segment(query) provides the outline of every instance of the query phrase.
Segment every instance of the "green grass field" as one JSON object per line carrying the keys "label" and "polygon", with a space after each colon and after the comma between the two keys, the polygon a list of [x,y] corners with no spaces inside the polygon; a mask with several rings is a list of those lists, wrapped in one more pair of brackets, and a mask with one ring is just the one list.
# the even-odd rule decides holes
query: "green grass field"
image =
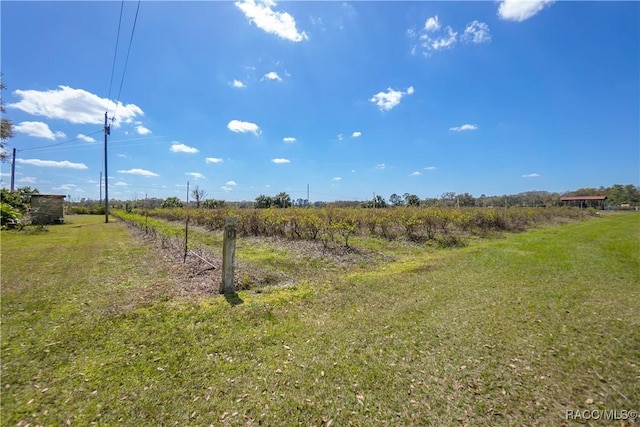
{"label": "green grass field", "polygon": [[[48,232],[2,232],[1,425],[255,425],[396,425],[571,425],[576,422],[565,419],[566,410],[640,410],[640,217],[631,211],[489,240],[474,240],[466,248],[441,250],[413,245],[355,240],[354,245],[373,247],[394,257],[368,268],[326,269],[314,282],[307,270],[296,286],[240,292],[235,301],[216,295],[200,298],[180,297],[171,267],[150,248],[137,245],[121,222],[103,223],[103,217],[70,217],[70,224],[49,227]],[[260,260],[260,253],[239,244],[239,258]],[[275,252],[271,267],[292,263],[285,251]],[[596,425],[620,425],[620,421],[600,421]]]}

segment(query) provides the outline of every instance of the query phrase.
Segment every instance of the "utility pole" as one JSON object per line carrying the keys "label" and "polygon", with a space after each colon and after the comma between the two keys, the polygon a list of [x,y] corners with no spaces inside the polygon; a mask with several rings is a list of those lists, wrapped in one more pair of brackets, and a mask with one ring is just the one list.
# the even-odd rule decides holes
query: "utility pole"
{"label": "utility pole", "polygon": [[12,161],[11,172],[11,176],[10,189],[12,193],[14,190],[15,176],[15,172],[16,152],[16,148],[13,148]]}
{"label": "utility pole", "polygon": [[105,223],[109,223],[109,207],[108,186],[108,171],[107,164],[108,166],[107,147],[107,140],[110,133],[110,127],[107,121],[107,112],[105,112],[104,137],[104,166],[105,178],[104,176],[105,182]]}

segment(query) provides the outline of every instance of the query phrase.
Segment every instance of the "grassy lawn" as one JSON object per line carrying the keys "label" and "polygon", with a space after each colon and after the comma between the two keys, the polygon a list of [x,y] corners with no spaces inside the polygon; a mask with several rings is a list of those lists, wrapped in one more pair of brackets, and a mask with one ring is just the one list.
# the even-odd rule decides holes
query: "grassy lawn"
{"label": "grassy lawn", "polygon": [[[564,411],[580,409],[640,409],[640,217],[633,212],[604,216],[562,226],[535,230],[501,239],[473,241],[467,248],[443,250],[354,240],[354,245],[376,245],[394,257],[371,268],[329,271],[291,287],[240,292],[233,304],[223,297],[183,298],[176,292],[175,276],[151,249],[136,245],[121,222],[103,223],[103,217],[72,217],[70,223],[39,233],[2,232],[1,349],[2,376],[1,425],[89,425],[335,425],[571,425]],[[254,248],[239,245],[239,257],[260,259]],[[291,264],[284,251],[263,262]]]}

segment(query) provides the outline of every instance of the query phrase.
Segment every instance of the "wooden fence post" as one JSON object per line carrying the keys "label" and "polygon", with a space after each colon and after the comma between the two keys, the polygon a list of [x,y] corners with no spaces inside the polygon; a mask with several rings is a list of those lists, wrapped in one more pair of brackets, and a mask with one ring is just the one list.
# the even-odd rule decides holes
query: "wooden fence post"
{"label": "wooden fence post", "polygon": [[220,287],[220,293],[227,294],[235,293],[235,289],[233,281],[234,279],[234,262],[236,242],[236,233],[237,219],[233,217],[227,217],[225,221],[223,240],[223,258],[222,281]]}

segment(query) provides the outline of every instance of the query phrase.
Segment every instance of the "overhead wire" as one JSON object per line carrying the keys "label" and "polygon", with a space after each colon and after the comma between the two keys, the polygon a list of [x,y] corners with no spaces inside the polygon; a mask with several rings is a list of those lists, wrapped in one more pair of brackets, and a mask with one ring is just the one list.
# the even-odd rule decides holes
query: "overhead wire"
{"label": "overhead wire", "polygon": [[141,2],[142,1],[138,0],[136,11],[133,24],[130,38],[124,66],[121,80],[117,98],[113,115],[113,120],[115,119],[118,107],[120,102],[120,98],[124,81],[132,44],[134,36],[135,30]]}
{"label": "overhead wire", "polygon": [[114,74],[115,74],[115,67],[117,55],[119,40],[122,18],[124,4],[124,0],[122,0],[121,5],[119,19],[117,34],[115,48],[113,60],[110,80],[109,87],[108,96],[107,100],[111,98],[111,92]]}
{"label": "overhead wire", "polygon": [[43,146],[29,148],[23,149],[19,149],[16,151],[20,152],[36,150],[47,148],[51,147],[58,146],[83,139],[85,137],[97,134],[103,132],[103,129],[101,129],[97,131],[84,136],[80,136],[69,140],[57,143],[47,145]]}

